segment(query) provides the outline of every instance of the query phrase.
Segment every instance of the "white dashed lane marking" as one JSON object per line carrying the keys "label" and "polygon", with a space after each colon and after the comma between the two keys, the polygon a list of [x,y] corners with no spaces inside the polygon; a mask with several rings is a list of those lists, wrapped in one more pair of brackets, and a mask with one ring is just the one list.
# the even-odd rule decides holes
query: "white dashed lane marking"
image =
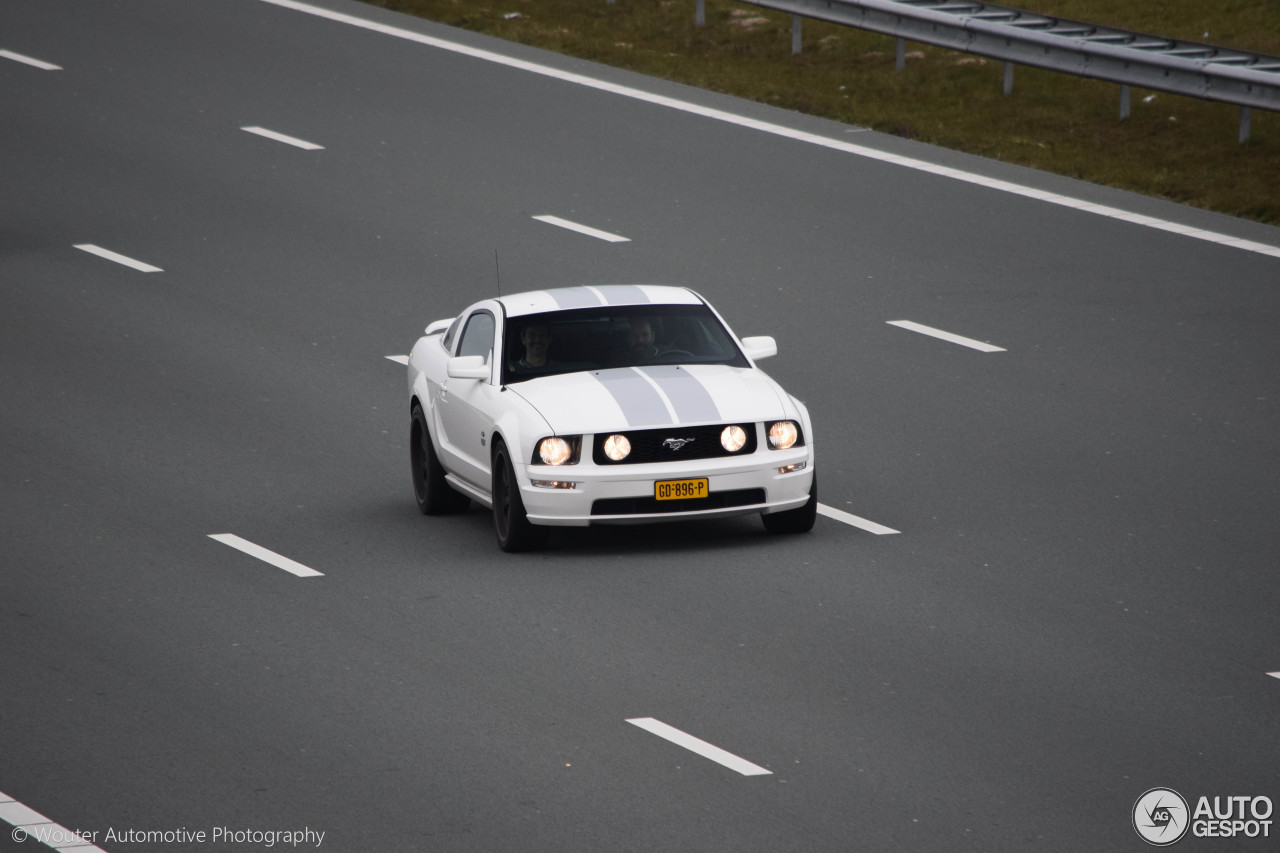
{"label": "white dashed lane marking", "polygon": [[628,722],[706,758],[746,776],[765,775],[772,775],[771,771],[757,765],[662,722],[650,717],[627,719]]}
{"label": "white dashed lane marking", "polygon": [[257,126],[247,126],[240,129],[249,133],[306,150],[323,150],[324,146]]}
{"label": "white dashed lane marking", "polygon": [[1280,258],[1280,247],[1239,238],[1043,190],[1003,180],[808,132],[716,109],[481,49],[293,0],[262,0],[267,3],[352,26],[614,94],[782,137],[1012,194],[1188,237],[1273,257]]}
{"label": "white dashed lane marking", "polygon": [[831,507],[824,504],[818,503],[817,512],[821,515],[877,535],[898,534],[900,531],[888,527],[866,519]]}
{"label": "white dashed lane marking", "polygon": [[910,321],[905,320],[885,321],[891,325],[987,353],[1002,352],[1008,351],[1003,348]]}
{"label": "white dashed lane marking", "polygon": [[551,215],[538,215],[531,217],[536,220],[609,242],[630,242],[629,238],[597,229]]}
{"label": "white dashed lane marking", "polygon": [[241,538],[233,534],[210,534],[209,538],[213,539],[243,552],[267,563],[299,577],[311,577],[322,576],[324,574]]}
{"label": "white dashed lane marking", "polygon": [[56,850],[65,850],[69,853],[106,853],[100,848],[93,845],[90,840],[53,821],[0,791],[0,819],[12,826],[11,839],[16,842],[34,841]]}
{"label": "white dashed lane marking", "polygon": [[145,273],[162,272],[161,268],[106,249],[95,244],[74,244],[74,248]]}
{"label": "white dashed lane marking", "polygon": [[42,70],[52,71],[63,70],[60,66],[14,52],[7,50],[0,50],[0,57],[24,64]]}

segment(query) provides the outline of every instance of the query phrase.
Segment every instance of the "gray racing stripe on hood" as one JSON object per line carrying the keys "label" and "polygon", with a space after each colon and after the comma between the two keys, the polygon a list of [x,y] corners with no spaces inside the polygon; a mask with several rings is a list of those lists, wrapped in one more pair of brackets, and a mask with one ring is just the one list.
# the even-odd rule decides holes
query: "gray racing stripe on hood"
{"label": "gray racing stripe on hood", "polygon": [[584,288],[557,288],[544,291],[553,298],[561,309],[569,309],[591,307],[595,307],[602,304],[599,298],[589,290]]}
{"label": "gray racing stripe on hood", "polygon": [[595,372],[591,374],[602,384],[620,407],[629,426],[633,427],[666,425],[670,423],[670,414],[662,398],[646,379],[630,367]]}
{"label": "gray racing stripe on hood", "polygon": [[674,365],[654,365],[641,368],[655,382],[671,402],[679,422],[689,423],[721,420],[721,415],[711,395],[699,380],[686,370]]}

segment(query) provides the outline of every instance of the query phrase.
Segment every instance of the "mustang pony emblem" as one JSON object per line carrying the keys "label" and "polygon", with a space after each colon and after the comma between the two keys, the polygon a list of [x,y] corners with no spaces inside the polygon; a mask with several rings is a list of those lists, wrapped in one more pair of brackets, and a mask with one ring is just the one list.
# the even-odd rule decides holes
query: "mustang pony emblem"
{"label": "mustang pony emblem", "polygon": [[668,438],[663,441],[663,446],[673,451],[678,451],[686,445],[696,441],[692,438]]}

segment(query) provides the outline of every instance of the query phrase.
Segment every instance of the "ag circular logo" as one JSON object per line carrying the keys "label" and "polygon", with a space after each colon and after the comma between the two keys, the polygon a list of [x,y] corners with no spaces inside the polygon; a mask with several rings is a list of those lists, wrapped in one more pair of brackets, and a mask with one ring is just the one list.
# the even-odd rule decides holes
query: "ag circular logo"
{"label": "ag circular logo", "polygon": [[1132,818],[1134,828],[1145,841],[1155,846],[1166,846],[1174,844],[1184,836],[1190,824],[1190,815],[1186,800],[1177,792],[1167,788],[1153,788],[1144,793],[1134,804]]}

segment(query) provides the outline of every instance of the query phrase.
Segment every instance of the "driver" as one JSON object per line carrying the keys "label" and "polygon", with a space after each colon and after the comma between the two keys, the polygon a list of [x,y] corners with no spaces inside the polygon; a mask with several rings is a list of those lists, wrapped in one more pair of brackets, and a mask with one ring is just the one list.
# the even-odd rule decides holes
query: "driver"
{"label": "driver", "polygon": [[655,344],[655,337],[650,321],[641,317],[630,324],[627,335],[629,355],[635,360],[650,358],[657,355],[659,351]]}

